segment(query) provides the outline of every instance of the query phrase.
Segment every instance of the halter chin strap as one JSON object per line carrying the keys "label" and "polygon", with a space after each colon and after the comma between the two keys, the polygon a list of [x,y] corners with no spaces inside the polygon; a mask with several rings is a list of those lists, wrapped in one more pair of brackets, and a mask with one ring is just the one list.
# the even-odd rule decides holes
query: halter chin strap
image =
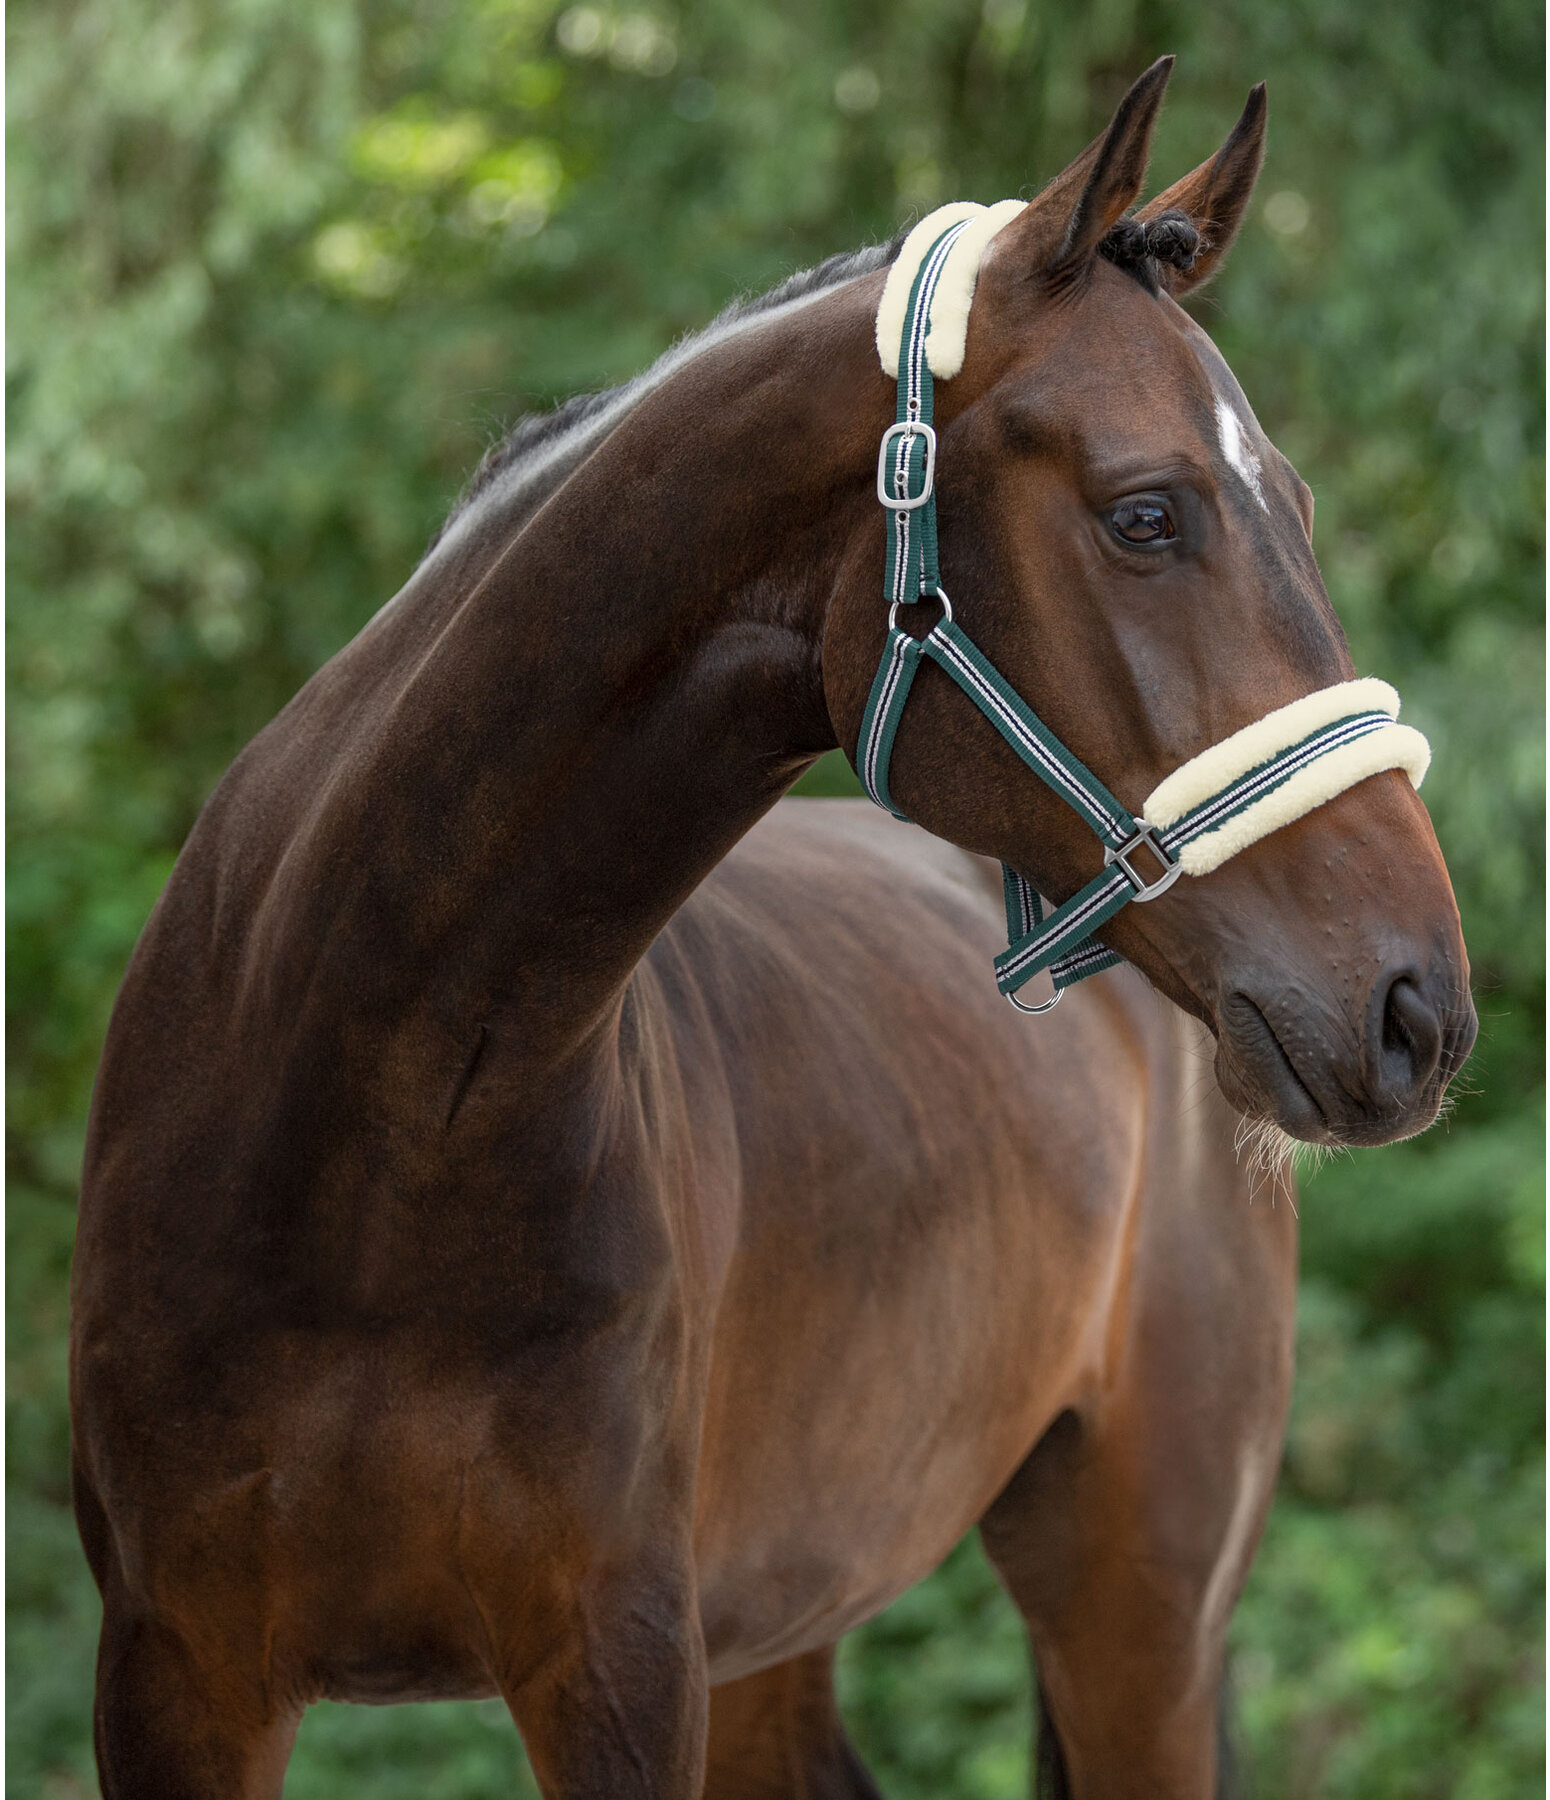
{"label": "halter chin strap", "polygon": [[[960,687],[1028,767],[1085,820],[1105,848],[1103,871],[1047,916],[1038,893],[1019,871],[1003,865],[1009,948],[994,960],[998,988],[1022,1011],[1046,1011],[1069,985],[1123,960],[1092,936],[1128,902],[1154,900],[1184,874],[1200,875],[1375,773],[1401,767],[1419,788],[1431,754],[1422,734],[1398,723],[1399,697],[1387,683],[1372,679],[1344,682],[1306,696],[1242,729],[1183,764],[1147,797],[1140,817],[1133,816],[1044,724],[957,623],[939,579],[934,488],[937,443],[932,427],[933,375],[947,378],[961,367],[978,265],[992,237],[1022,208],[1018,201],[987,208],[962,203],[940,209],[913,228],[889,274],[877,317],[877,344],[886,373],[897,363],[898,415],[880,444],[876,491],[889,516],[885,596],[890,603],[888,635],[863,716],[857,756],[860,775],[873,801],[903,819],[887,785],[892,746],[916,675],[924,659],[932,661]],[[898,609],[924,597],[938,600],[943,616],[925,637],[915,638],[897,625]],[[1018,989],[1048,967],[1055,997],[1034,1008],[1015,999]]]}

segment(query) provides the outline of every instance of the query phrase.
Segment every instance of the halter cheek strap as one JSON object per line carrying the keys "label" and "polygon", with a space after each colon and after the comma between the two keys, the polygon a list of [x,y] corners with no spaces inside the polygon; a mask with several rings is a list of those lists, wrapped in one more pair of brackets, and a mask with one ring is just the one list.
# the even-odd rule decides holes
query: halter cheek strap
{"label": "halter cheek strap", "polygon": [[[1399,697],[1388,684],[1372,678],[1336,684],[1278,709],[1186,762],[1152,791],[1138,818],[1052,733],[958,624],[939,578],[934,489],[937,442],[932,426],[933,376],[947,378],[961,368],[976,274],[991,237],[1023,207],[1018,201],[989,208],[963,204],[942,208],[913,228],[889,274],[877,319],[877,341],[885,372],[897,363],[898,415],[880,444],[876,490],[888,516],[888,634],[863,717],[857,753],[858,770],[873,801],[903,819],[887,785],[891,753],[911,687],[923,662],[930,659],[965,693],[1027,766],[1086,821],[1104,847],[1104,869],[1047,917],[1038,893],[1018,870],[1003,865],[1009,948],[994,960],[998,987],[1021,1011],[1046,1011],[1068,986],[1122,960],[1092,936],[1128,902],[1154,900],[1184,874],[1198,876],[1373,774],[1401,767],[1418,788],[1431,756],[1423,735],[1398,723]],[[920,639],[898,628],[898,609],[925,597],[939,601],[943,617]],[[1046,967],[1054,980],[1055,997],[1034,1008],[1017,1001],[1017,991]]]}

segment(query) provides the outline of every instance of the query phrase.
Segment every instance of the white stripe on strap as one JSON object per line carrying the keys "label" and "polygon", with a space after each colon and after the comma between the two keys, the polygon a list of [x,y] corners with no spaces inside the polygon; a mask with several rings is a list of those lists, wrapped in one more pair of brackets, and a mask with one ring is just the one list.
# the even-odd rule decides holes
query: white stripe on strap
{"label": "white stripe on strap", "polygon": [[1038,936],[1001,963],[1002,977],[1018,974],[1037,958],[1046,958],[1051,945],[1064,941],[1075,932],[1081,937],[1083,928],[1112,901],[1120,891],[1131,892],[1130,884],[1117,868],[1112,875],[1107,876],[1084,901],[1079,894],[1054,911],[1038,928]]}
{"label": "white stripe on strap", "polygon": [[1366,712],[1321,729],[1296,748],[1278,754],[1274,759],[1243,777],[1168,828],[1159,831],[1163,843],[1172,850],[1219,827],[1230,816],[1236,814],[1289,779],[1302,768],[1357,739],[1388,727],[1392,722],[1385,713]]}
{"label": "white stripe on strap", "polygon": [[863,776],[869,795],[879,806],[885,806],[878,778],[878,759],[891,717],[896,692],[902,675],[905,659],[910,649],[910,641],[904,633],[894,635],[885,685],[872,719],[870,732],[864,748]]}
{"label": "white stripe on strap", "polygon": [[939,648],[958,676],[960,685],[969,690],[987,716],[1003,722],[1015,745],[1022,745],[1026,753],[1023,759],[1046,770],[1052,782],[1062,788],[1094,817],[1105,821],[1116,839],[1121,835],[1119,822],[1062,760],[1054,755],[952,640],[939,629],[932,633],[927,645]]}

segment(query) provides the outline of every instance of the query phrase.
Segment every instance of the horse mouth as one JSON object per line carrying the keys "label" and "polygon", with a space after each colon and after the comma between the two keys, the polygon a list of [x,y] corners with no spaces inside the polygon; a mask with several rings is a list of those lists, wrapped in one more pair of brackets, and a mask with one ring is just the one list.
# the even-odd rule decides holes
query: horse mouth
{"label": "horse mouth", "polygon": [[1343,1141],[1343,1134],[1333,1127],[1327,1113],[1262,1009],[1251,997],[1240,991],[1229,996],[1221,1011],[1218,1027],[1217,1075],[1225,1096],[1247,1117],[1268,1119],[1293,1138],[1309,1143],[1330,1144]]}
{"label": "horse mouth", "polygon": [[1435,1006],[1408,975],[1382,981],[1369,1004],[1366,1025],[1353,1030],[1310,1006],[1267,1006],[1240,988],[1227,995],[1218,1018],[1217,1076],[1225,1096],[1248,1120],[1266,1119],[1295,1139],[1316,1145],[1373,1146],[1395,1142],[1426,1130],[1438,1116],[1447,1086],[1468,1055],[1478,1026],[1472,1005]]}

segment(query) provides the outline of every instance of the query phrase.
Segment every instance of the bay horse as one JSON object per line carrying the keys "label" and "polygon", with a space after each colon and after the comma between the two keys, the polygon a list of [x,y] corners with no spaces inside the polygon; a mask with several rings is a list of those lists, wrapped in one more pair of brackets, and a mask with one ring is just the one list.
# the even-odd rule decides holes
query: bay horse
{"label": "bay horse", "polygon": [[[874,468],[893,395],[873,351],[891,246],[839,259],[730,314],[626,387],[516,431],[403,589],[238,758],[199,819],[128,967],[94,1095],[73,1279],[72,1392],[75,1514],[103,1603],[94,1735],[106,1800],[274,1797],[308,1703],[503,1696],[550,1798],[875,1796],[832,1697],[834,1643],[931,1570],[974,1523],[1031,1634],[1051,1789],[1087,1800],[1212,1794],[1225,1631],[1273,1493],[1292,1363],[1295,1221],[1237,1156],[1244,1123],[1317,1143],[1378,1144],[1425,1128],[1474,1038],[1467,964],[1446,867],[1412,784],[1390,769],[1103,929],[1125,961],[1034,1022],[1002,1003],[983,960],[999,941],[994,857],[1061,897],[1093,876],[1097,846],[937,669],[924,668],[894,745],[891,786],[912,826],[858,802],[776,802],[823,751],[855,748],[885,626]],[[940,558],[961,615],[1055,732],[1130,805],[1203,747],[1353,671],[1311,551],[1312,500],[1179,298],[1215,271],[1245,211],[1263,153],[1263,88],[1218,153],[1133,216],[1169,60],[1142,76],[1103,135],[998,233],[983,254],[961,369],[938,394]]]}

